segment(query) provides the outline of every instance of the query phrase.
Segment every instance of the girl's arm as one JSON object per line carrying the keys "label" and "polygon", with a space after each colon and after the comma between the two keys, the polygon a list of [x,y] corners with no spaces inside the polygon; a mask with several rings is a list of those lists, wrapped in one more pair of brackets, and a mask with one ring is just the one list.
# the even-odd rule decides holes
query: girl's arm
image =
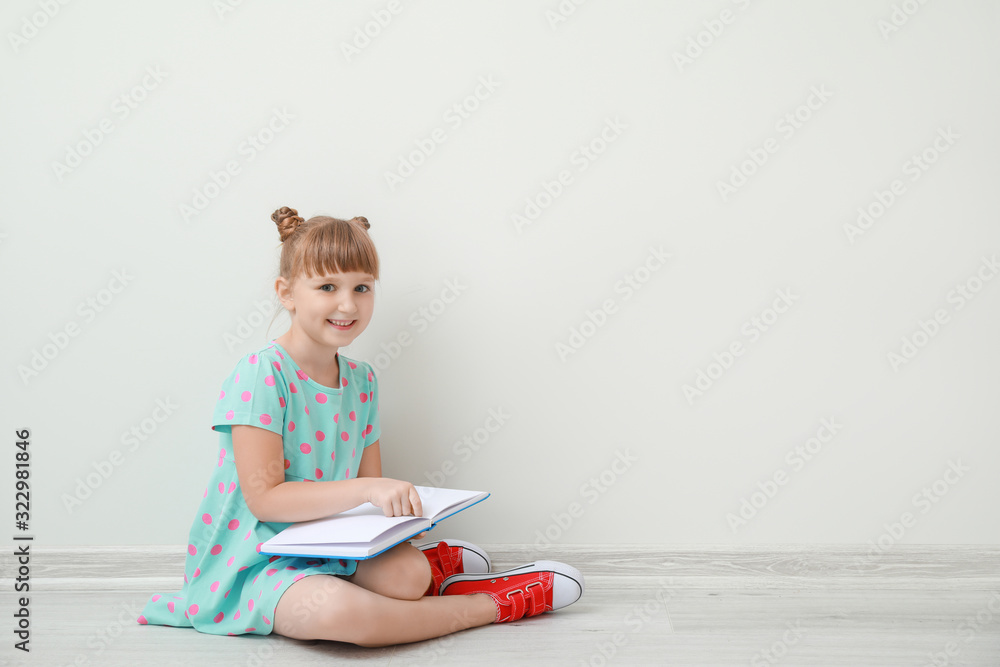
{"label": "girl's arm", "polygon": [[[369,502],[381,508],[386,516],[421,515],[422,511],[418,494],[410,482],[377,476],[368,476],[336,481],[285,481],[282,437],[272,431],[247,425],[234,425],[232,429],[233,450],[241,490],[247,506],[258,520],[268,522],[298,522],[329,516]],[[380,455],[377,449],[370,458],[367,451],[378,446],[374,443],[364,451],[360,470],[369,473],[374,469],[381,473]]]}
{"label": "girl's arm", "polygon": [[381,471],[380,442],[377,440],[363,450],[363,456],[358,468],[357,477],[382,477]]}

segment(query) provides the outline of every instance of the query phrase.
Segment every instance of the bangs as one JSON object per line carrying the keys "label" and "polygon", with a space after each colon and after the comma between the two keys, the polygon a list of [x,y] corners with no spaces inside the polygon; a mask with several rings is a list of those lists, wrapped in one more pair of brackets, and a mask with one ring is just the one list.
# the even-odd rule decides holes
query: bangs
{"label": "bangs", "polygon": [[328,217],[329,224],[314,224],[296,246],[299,252],[293,267],[294,275],[304,274],[309,278],[343,272],[358,272],[372,275],[375,279],[379,280],[379,264],[378,257],[374,244],[368,234],[356,224]]}

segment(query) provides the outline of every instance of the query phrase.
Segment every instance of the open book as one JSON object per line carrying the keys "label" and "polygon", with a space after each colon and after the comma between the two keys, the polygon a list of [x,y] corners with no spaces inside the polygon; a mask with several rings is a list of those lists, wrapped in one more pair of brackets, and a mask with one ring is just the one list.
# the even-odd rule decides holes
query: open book
{"label": "open book", "polygon": [[261,545],[260,553],[265,554],[338,558],[361,560],[370,558],[435,526],[437,522],[486,499],[491,494],[484,492],[415,486],[421,501],[423,517],[408,516],[386,517],[381,509],[368,503],[332,516],[292,524]]}

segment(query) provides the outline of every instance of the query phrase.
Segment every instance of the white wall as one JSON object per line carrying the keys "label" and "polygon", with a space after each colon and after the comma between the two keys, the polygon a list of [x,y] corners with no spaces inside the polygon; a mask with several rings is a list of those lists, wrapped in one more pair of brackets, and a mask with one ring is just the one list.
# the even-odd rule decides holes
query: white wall
{"label": "white wall", "polygon": [[[346,355],[375,362],[381,381],[385,473],[427,485],[449,461],[447,486],[491,490],[492,499],[437,531],[475,541],[581,543],[890,543],[887,527],[909,511],[901,542],[1000,544],[997,430],[1000,281],[987,263],[1000,257],[997,197],[999,6],[987,0],[954,2],[587,2],[560,23],[550,24],[552,2],[246,2],[219,16],[220,2],[71,2],[47,19],[37,1],[17,0],[4,5],[4,216],[0,236],[7,355],[4,372],[5,498],[13,498],[13,430],[31,428],[31,530],[39,544],[183,543],[219,446],[209,421],[219,386],[241,355],[284,333],[289,319],[254,327],[234,345],[226,341],[272,297],[279,239],[269,213],[285,204],[305,215],[367,216],[384,264],[374,321]],[[435,149],[409,177],[390,188],[385,175],[440,128]],[[609,300],[615,311],[564,359],[556,348]],[[567,184],[528,225],[512,221],[564,170]],[[492,409],[510,416],[475,452],[454,444],[484,426]],[[885,215],[851,237],[846,229],[899,180]],[[123,433],[150,424],[159,401],[177,407],[134,447],[123,444]],[[392,17],[350,60],[344,51],[377,12]],[[65,504],[117,449],[119,461],[81,503]],[[748,333],[783,291],[793,303],[753,339]],[[258,152],[248,150],[247,136],[266,133],[276,109],[291,116]],[[420,324],[419,308],[436,309],[451,280],[465,286],[432,322]],[[787,455],[819,435],[828,441],[801,465]],[[88,135],[101,140],[73,169],[58,171],[69,150],[87,150]],[[746,162],[747,182],[723,197],[718,187]],[[690,402],[684,392],[703,370],[716,378]],[[647,281],[629,298],[615,287],[628,273]],[[761,506],[743,525],[730,526],[744,499]],[[240,169],[219,192],[210,183],[230,161]],[[714,360],[738,341],[744,352],[725,370]],[[18,371],[44,351],[47,367],[25,380]],[[183,216],[198,190],[214,195],[195,216]],[[890,361],[914,336],[921,347],[905,364]],[[394,357],[377,356],[404,332],[412,341]],[[459,125],[447,111],[464,101],[476,108]],[[919,331],[937,312],[944,321],[927,340]],[[671,256],[646,274],[651,247]],[[581,161],[581,145],[605,149],[591,162]],[[75,324],[62,349],[44,346]],[[936,162],[916,171],[912,159],[924,152]],[[773,497],[753,493],[777,474]],[[124,115],[121,95],[145,97]],[[978,291],[970,301],[956,295],[959,284]],[[946,477],[951,461],[968,469]]]}

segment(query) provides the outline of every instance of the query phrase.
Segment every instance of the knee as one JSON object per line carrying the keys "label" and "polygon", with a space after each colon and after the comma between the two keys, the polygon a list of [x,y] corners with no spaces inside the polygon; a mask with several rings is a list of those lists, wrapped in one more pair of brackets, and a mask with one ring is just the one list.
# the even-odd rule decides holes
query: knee
{"label": "knee", "polygon": [[399,599],[416,600],[424,596],[432,582],[430,565],[426,556],[419,550],[407,543],[399,564],[397,586]]}

